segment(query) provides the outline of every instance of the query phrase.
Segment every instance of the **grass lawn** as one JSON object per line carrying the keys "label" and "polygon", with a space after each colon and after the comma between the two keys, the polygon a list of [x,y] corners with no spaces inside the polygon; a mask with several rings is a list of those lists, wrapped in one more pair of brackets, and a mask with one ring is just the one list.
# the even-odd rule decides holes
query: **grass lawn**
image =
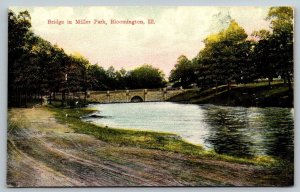
{"label": "grass lawn", "polygon": [[210,158],[232,162],[244,163],[249,164],[255,164],[265,166],[280,166],[280,164],[285,163],[280,160],[267,156],[262,156],[250,158],[242,158],[219,154],[215,153],[214,151],[208,150],[204,150],[202,146],[192,144],[187,142],[183,140],[175,134],[159,132],[143,131],[134,130],[118,129],[98,126],[81,120],[81,117],[90,114],[94,112],[94,109],[83,108],[69,109],[65,108],[61,108],[49,107],[50,110],[55,113],[55,117],[59,120],[60,123],[66,124],[78,133],[82,133],[94,136],[100,140],[119,146],[128,146],[144,148],[149,149],[156,149],[173,152],[179,153],[206,158]]}

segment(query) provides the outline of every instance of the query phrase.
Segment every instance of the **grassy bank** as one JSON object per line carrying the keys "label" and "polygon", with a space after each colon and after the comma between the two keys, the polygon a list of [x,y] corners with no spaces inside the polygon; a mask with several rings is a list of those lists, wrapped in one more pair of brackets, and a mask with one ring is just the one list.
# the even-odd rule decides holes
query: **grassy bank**
{"label": "grassy bank", "polygon": [[68,125],[77,132],[92,135],[101,140],[107,142],[111,143],[115,145],[124,146],[132,146],[153,149],[167,150],[169,151],[186,153],[191,154],[195,154],[200,153],[204,149],[200,146],[196,146],[186,142],[180,139],[177,135],[168,133],[162,133],[146,131],[128,130],[118,129],[114,129],[107,127],[101,127],[81,120],[81,117],[89,114],[95,111],[91,109],[81,108],[71,109],[67,109],[57,108],[51,107],[50,110],[55,112],[55,117],[61,122]]}
{"label": "grassy bank", "polygon": [[257,157],[252,159],[240,158],[217,154],[211,151],[206,151],[200,146],[196,146],[183,141],[177,136],[173,134],[113,129],[106,127],[100,127],[83,121],[79,118],[94,111],[90,109],[66,109],[51,107],[40,107],[36,108],[15,108],[9,109],[7,184],[14,187],[85,186],[289,186],[293,184],[293,165],[268,157]]}
{"label": "grassy bank", "polygon": [[212,104],[234,106],[243,106],[248,107],[252,106],[263,107],[293,107],[293,92],[288,89],[288,85],[284,84],[281,82],[274,82],[270,87],[265,81],[260,83],[253,83],[244,85],[232,86],[230,90],[227,90],[227,85],[219,86],[216,91],[216,88],[212,88],[205,90],[190,90],[169,99],[169,101],[178,102],[182,102],[200,104]]}
{"label": "grassy bank", "polygon": [[69,109],[55,108],[51,107],[50,109],[55,112],[55,116],[61,123],[65,123],[69,125],[75,132],[87,134],[92,135],[101,140],[115,145],[124,146],[132,146],[153,149],[167,150],[169,151],[196,154],[200,153],[204,149],[200,146],[196,146],[186,142],[182,141],[177,135],[168,133],[161,133],[146,131],[142,131],[114,129],[106,127],[101,127],[81,120],[81,117],[93,112],[92,109],[79,108],[75,109]]}
{"label": "grassy bank", "polygon": [[207,158],[232,162],[259,165],[271,167],[284,165],[287,163],[282,161],[268,156],[264,156],[249,158],[242,158],[219,154],[218,154],[213,151],[204,150],[202,146],[194,145],[183,140],[175,134],[158,132],[132,130],[116,129],[107,127],[103,127],[92,124],[81,120],[81,117],[90,114],[95,111],[92,109],[82,108],[72,109],[49,107],[49,109],[55,113],[55,117],[59,120],[60,123],[66,124],[73,129],[76,133],[82,133],[94,136],[100,140],[110,143],[111,145],[122,146],[127,146],[143,148],[148,149],[155,149],[172,152],[185,154],[195,156],[202,158]]}

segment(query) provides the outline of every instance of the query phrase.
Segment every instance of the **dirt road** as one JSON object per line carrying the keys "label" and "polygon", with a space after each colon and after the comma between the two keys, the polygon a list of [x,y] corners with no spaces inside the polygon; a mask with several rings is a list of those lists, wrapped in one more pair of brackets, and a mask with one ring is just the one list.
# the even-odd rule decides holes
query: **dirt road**
{"label": "dirt road", "polygon": [[135,147],[121,147],[108,143],[100,141],[92,136],[75,133],[66,125],[61,124],[57,122],[52,113],[45,108],[37,108],[33,109],[10,109],[10,122],[17,122],[21,128],[9,129],[8,138],[8,159],[7,184],[11,187],[32,187],[39,186],[43,187],[56,186],[222,186],[226,185],[243,186],[257,186],[288,185],[285,181],[276,176],[276,171],[258,166],[227,162],[205,158],[199,158],[171,152],[157,150],[143,149]]}

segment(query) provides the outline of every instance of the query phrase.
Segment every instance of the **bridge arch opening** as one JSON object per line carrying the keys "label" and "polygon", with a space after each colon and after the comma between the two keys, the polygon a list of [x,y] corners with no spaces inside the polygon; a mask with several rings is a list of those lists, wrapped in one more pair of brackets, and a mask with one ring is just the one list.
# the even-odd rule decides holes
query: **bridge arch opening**
{"label": "bridge arch opening", "polygon": [[131,98],[131,102],[135,102],[133,103],[139,102],[143,102],[143,99],[139,96],[135,96]]}

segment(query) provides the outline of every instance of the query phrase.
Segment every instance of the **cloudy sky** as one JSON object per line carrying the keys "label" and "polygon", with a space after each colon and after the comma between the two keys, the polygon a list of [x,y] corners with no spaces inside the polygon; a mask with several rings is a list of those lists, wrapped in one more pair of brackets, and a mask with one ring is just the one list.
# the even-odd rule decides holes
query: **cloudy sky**
{"label": "cloudy sky", "polygon": [[[129,70],[146,63],[161,68],[167,76],[180,55],[185,55],[190,59],[196,56],[199,51],[203,48],[203,39],[208,35],[216,32],[226,25],[226,19],[229,14],[231,18],[236,20],[246,31],[250,35],[252,31],[264,28],[268,28],[269,24],[265,19],[268,11],[268,7],[10,7],[13,11],[18,12],[24,10],[28,10],[32,18],[32,29],[38,35],[54,44],[56,43],[68,53],[78,52],[89,60],[92,64],[97,63],[107,69],[111,65],[117,69],[124,68]],[[111,19],[122,20],[143,20],[154,19],[155,24],[151,25],[123,25],[125,24],[113,25],[109,24]],[[90,20],[92,24],[86,25],[79,25],[74,23],[77,19],[83,19]],[[48,20],[60,20],[66,23],[62,25],[52,24],[48,24]],[[108,25],[93,24],[94,19],[105,20]],[[71,25],[66,24],[67,20],[74,21]]]}

